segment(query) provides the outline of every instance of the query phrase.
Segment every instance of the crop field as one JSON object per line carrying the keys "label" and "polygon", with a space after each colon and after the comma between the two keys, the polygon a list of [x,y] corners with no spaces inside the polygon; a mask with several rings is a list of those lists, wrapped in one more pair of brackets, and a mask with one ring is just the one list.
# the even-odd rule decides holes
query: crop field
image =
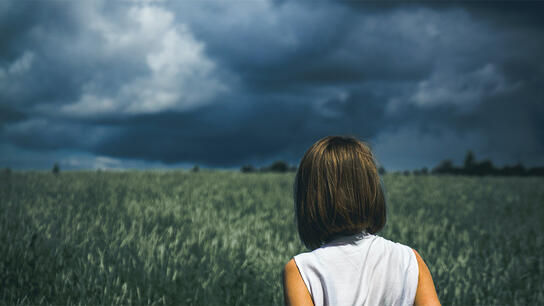
{"label": "crop field", "polygon": [[[115,304],[240,305],[279,305],[283,303],[281,273],[283,266],[292,256],[306,250],[298,239],[294,223],[292,197],[293,173],[242,173],[234,171],[195,171],[66,171],[56,175],[49,172],[13,172],[0,174],[0,305],[70,304],[106,305]],[[427,176],[410,176],[387,174],[383,177],[388,203],[387,227],[378,235],[416,248],[430,267],[441,302],[446,305],[544,305],[544,178]]]}

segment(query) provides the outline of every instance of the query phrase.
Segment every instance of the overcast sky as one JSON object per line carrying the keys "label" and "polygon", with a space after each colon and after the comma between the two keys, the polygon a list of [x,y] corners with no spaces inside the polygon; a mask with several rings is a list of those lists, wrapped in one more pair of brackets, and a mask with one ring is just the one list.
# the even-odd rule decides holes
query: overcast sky
{"label": "overcast sky", "polygon": [[434,166],[447,157],[460,165],[468,149],[474,150],[477,159],[490,158],[497,166],[522,162],[527,166],[544,165],[544,2],[461,2],[457,3],[334,1],[124,1],[7,1],[0,1],[0,166],[15,169],[49,169],[58,161],[62,169],[120,168],[179,168],[197,164],[202,167],[237,168],[245,164],[259,166],[281,159],[296,165],[309,145],[325,136],[337,134],[355,136],[370,143],[380,164],[390,171]]}

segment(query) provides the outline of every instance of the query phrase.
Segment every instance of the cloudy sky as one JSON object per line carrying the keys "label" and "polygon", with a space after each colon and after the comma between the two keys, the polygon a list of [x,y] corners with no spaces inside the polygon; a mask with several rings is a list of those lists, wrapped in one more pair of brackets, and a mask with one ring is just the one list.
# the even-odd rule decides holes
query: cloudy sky
{"label": "cloudy sky", "polygon": [[49,169],[58,161],[62,169],[120,168],[165,168],[192,167],[238,168],[243,164],[262,165],[281,159],[296,164],[310,145],[321,137],[334,134],[351,135],[370,143],[380,164],[390,171],[434,166],[447,157],[460,164],[469,148],[475,152],[477,159],[490,158],[497,166],[522,162],[527,166],[544,165],[544,2],[444,2],[290,1],[239,0],[231,1],[9,1],[0,1],[0,166],[15,169]]}

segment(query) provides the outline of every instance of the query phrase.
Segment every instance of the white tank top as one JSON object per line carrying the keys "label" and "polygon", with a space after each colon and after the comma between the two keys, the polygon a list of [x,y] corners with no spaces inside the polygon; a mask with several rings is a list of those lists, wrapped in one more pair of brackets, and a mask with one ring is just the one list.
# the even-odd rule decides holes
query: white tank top
{"label": "white tank top", "polygon": [[294,257],[295,262],[316,306],[321,305],[413,305],[417,288],[419,271],[417,260],[413,251],[410,247],[386,239],[379,236],[364,233],[356,235],[337,238],[314,251],[299,254]]}

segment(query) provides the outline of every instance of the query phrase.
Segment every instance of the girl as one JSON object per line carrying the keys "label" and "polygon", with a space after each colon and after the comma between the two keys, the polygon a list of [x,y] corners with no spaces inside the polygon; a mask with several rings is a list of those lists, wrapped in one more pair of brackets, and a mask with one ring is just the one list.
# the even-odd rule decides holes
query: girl
{"label": "girl", "polygon": [[386,212],[385,197],[372,153],[366,144],[351,137],[330,136],[318,141],[308,149],[301,161],[295,178],[294,191],[295,214],[299,235],[303,243],[312,251],[296,255],[284,267],[284,296],[286,305],[440,305],[431,275],[423,260],[416,251],[402,244],[393,242],[376,235],[386,224]]}

